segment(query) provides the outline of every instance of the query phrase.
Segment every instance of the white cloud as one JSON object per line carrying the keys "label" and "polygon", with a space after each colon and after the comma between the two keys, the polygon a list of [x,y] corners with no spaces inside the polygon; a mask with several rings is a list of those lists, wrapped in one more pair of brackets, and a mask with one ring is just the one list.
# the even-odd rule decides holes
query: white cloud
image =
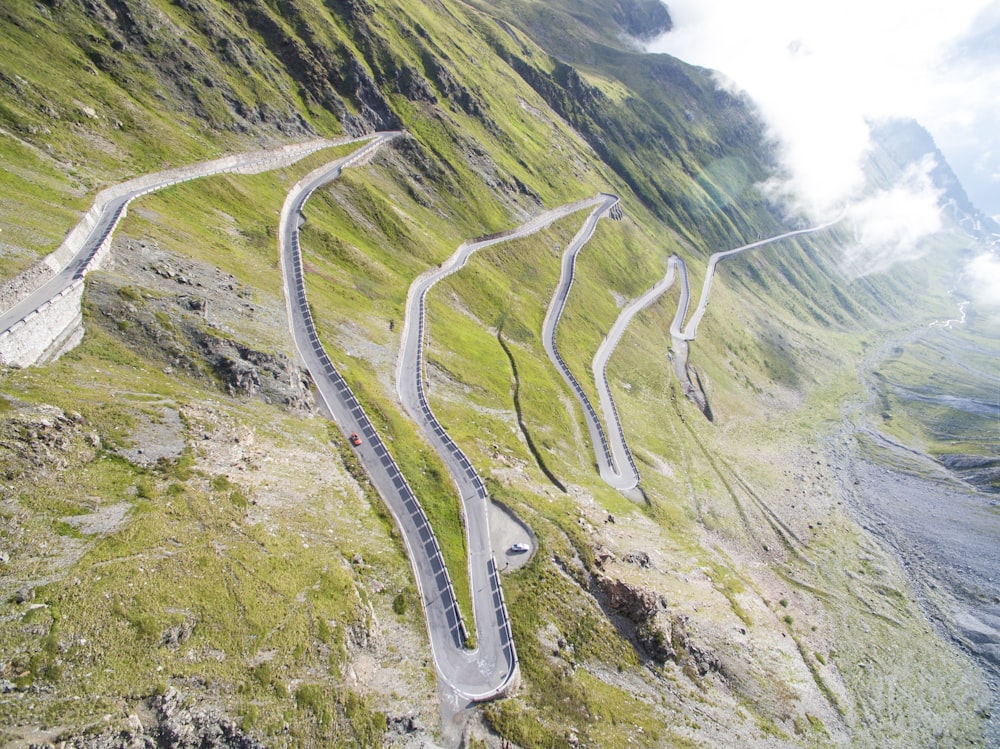
{"label": "white cloud", "polygon": [[899,182],[890,189],[882,190],[849,205],[846,218],[854,228],[856,244],[845,249],[845,268],[853,275],[862,275],[885,270],[894,262],[916,258],[922,254],[921,240],[942,229],[941,210],[938,202],[940,195],[931,182],[930,171],[936,166],[933,157],[927,156],[920,163],[910,167]]}
{"label": "white cloud", "polygon": [[[949,142],[970,144],[977,155],[991,151],[1000,154],[994,91],[1000,90],[1000,63],[994,29],[1000,29],[1000,4],[994,0],[951,0],[945,7],[935,0],[843,0],[837,3],[808,3],[797,0],[764,0],[755,4],[729,0],[667,0],[675,29],[650,45],[650,51],[663,51],[720,72],[733,84],[747,91],[756,101],[780,152],[788,177],[783,183],[769,185],[770,194],[783,197],[793,209],[819,221],[840,212],[847,201],[863,198],[862,159],[869,145],[868,122],[893,117],[914,117],[931,130],[947,156]],[[917,192],[929,183],[908,176],[899,190],[871,198],[867,208],[854,209],[855,220],[875,220],[874,207],[900,211],[900,227],[886,226],[886,214],[859,229],[859,237],[885,251],[894,246],[905,256],[914,250],[916,228],[930,229],[934,221],[913,221],[916,209],[931,197]],[[980,166],[987,174],[998,169],[996,160],[988,160]]]}
{"label": "white cloud", "polygon": [[987,306],[1000,308],[1000,257],[991,253],[983,253],[969,262],[965,270],[965,276],[969,289],[977,303]]}

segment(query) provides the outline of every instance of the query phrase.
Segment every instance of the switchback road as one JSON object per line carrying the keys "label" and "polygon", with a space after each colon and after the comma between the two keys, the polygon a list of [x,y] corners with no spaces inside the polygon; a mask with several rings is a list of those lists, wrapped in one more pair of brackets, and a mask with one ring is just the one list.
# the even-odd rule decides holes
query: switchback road
{"label": "switchback road", "polygon": [[597,414],[585,392],[571,372],[559,352],[556,340],[556,331],[574,280],[576,257],[594,233],[598,220],[618,205],[619,197],[608,194],[600,194],[600,201],[592,211],[584,225],[565,249],[562,258],[560,279],[555,290],[543,323],[542,339],[547,354],[575,395],[583,410],[601,478],[612,487],[624,491],[634,488],[638,482],[638,475],[623,437],[617,415],[610,422],[617,437],[610,444]]}
{"label": "switchback road", "polygon": [[460,494],[464,511],[477,646],[475,651],[449,655],[449,663],[462,674],[449,677],[452,682],[463,686],[463,694],[472,699],[482,699],[501,693],[517,675],[517,659],[490,541],[489,520],[489,497],[483,482],[466,456],[445,431],[432,412],[425,395],[423,350],[426,336],[426,297],[431,288],[440,280],[462,268],[473,253],[491,245],[527,236],[541,230],[567,215],[591,206],[601,198],[594,198],[547,211],[516,228],[487,238],[464,243],[442,264],[423,273],[412,283],[408,292],[401,344],[396,370],[397,392],[405,409],[446,464]]}
{"label": "switchback road", "polygon": [[[302,206],[316,188],[339,177],[342,169],[368,157],[383,144],[401,133],[382,133],[356,153],[315,170],[291,190],[282,209],[279,236],[287,305],[293,338],[329,412],[345,434],[357,433],[363,440],[354,448],[369,477],[395,518],[407,548],[424,607],[433,658],[440,680],[459,700],[476,701],[497,697],[518,677],[518,666],[509,620],[489,542],[484,487],[473,467],[429,413],[418,376],[411,376],[416,395],[409,402],[432,444],[443,456],[461,490],[466,516],[477,648],[466,650],[467,633],[458,608],[454,590],[436,538],[413,492],[344,379],[337,372],[318,339],[306,299],[298,234]],[[420,339],[423,327],[421,295],[412,334]],[[413,375],[419,371],[419,358],[413,358],[400,370]]]}
{"label": "switchback road", "polygon": [[664,278],[642,295],[626,305],[607,335],[598,348],[592,363],[592,369],[605,422],[611,435],[610,448],[618,466],[628,465],[631,472],[632,488],[638,484],[639,476],[626,442],[620,420],[606,376],[607,363],[618,344],[627,327],[635,315],[650,305],[671,287],[675,279],[677,266],[684,263],[678,256],[672,256],[668,261],[668,270]]}
{"label": "switchback road", "polygon": [[[33,291],[0,315],[0,363],[23,365],[35,364],[35,360],[12,360],[6,355],[5,342],[30,318],[62,295],[72,286],[79,285],[87,272],[96,268],[109,247],[114,230],[124,216],[131,201],[141,196],[185,181],[227,172],[257,173],[289,165],[318,150],[359,141],[364,139],[346,137],[332,140],[319,139],[274,149],[245,153],[138,177],[102,191],[91,208],[58,249],[43,261],[54,274]],[[65,335],[65,330],[43,330],[51,345]],[[79,314],[74,323],[79,326]]]}
{"label": "switchback road", "polygon": [[[2,341],[41,309],[78,287],[87,271],[95,268],[110,245],[112,234],[132,199],[186,180],[226,172],[254,173],[284,166],[324,147],[368,140],[357,151],[317,169],[292,188],[282,208],[279,229],[279,249],[291,334],[326,408],[345,434],[357,433],[362,438],[355,448],[359,459],[401,529],[424,606],[433,657],[440,680],[457,700],[476,701],[497,697],[518,680],[519,666],[489,535],[489,498],[478,473],[433,415],[424,392],[423,357],[426,294],[439,280],[461,269],[474,252],[490,245],[530,235],[577,211],[592,208],[583,226],[563,252],[560,278],[543,323],[543,343],[547,353],[581,403],[603,481],[625,492],[635,487],[639,478],[606,380],[607,361],[632,318],[661,295],[681,275],[681,298],[671,328],[679,377],[686,381],[686,343],[693,339],[706,308],[716,265],[722,258],[792,236],[818,231],[836,222],[791,232],[711,255],[698,309],[686,327],[680,328],[688,312],[689,292],[686,267],[681,257],[671,256],[666,276],[644,295],[627,305],[595,355],[593,366],[601,407],[613,439],[608,440],[594,409],[557,350],[556,330],[573,282],[577,255],[592,236],[601,216],[621,216],[618,197],[606,194],[551,210],[510,231],[461,245],[445,263],[420,275],[410,287],[396,372],[397,391],[403,405],[444,460],[459,490],[465,515],[477,648],[467,650],[468,635],[438,543],[419,503],[352,391],[333,365],[319,341],[307,302],[298,233],[303,205],[315,189],[337,178],[344,168],[361,163],[400,132],[386,132],[364,137],[322,140],[226,158],[137,178],[102,192],[88,214],[59,249],[45,260],[55,275],[0,316],[0,361],[3,357]],[[53,343],[65,332],[51,331]]]}
{"label": "switchback road", "polygon": [[[687,365],[689,342],[694,340],[700,323],[707,309],[714,275],[718,264],[722,259],[792,237],[824,230],[842,220],[843,214],[836,219],[808,228],[790,231],[729,250],[717,252],[710,256],[698,306],[687,325],[683,326],[690,305],[690,289],[686,265],[680,256],[672,255],[668,260],[668,269],[665,277],[642,295],[625,306],[595,355],[592,366],[605,419],[613,436],[611,444],[618,465],[624,465],[619,455],[627,455],[631,466],[635,471],[606,377],[607,363],[628,325],[637,313],[651,304],[670,288],[676,276],[680,275],[680,296],[677,309],[670,326],[672,341],[674,369],[685,393],[704,409],[704,396],[691,380]],[[598,452],[598,462],[602,458]]]}

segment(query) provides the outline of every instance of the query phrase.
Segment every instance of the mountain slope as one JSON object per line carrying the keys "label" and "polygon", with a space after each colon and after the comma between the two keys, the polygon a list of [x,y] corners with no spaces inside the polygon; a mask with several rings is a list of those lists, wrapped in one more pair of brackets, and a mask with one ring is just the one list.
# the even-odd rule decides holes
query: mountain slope
{"label": "mountain slope", "polygon": [[[563,250],[580,225],[570,217],[535,236],[487,248],[428,299],[429,396],[445,427],[486,477],[490,492],[530,524],[540,547],[530,564],[504,578],[525,683],[518,695],[473,712],[473,739],[533,745],[915,745],[931,734],[953,744],[978,735],[983,692],[968,663],[929,628],[893,558],[846,514],[837,469],[818,449],[840,421],[840,403],[861,396],[855,366],[869,349],[921,316],[903,301],[927,296],[932,311],[948,307],[936,275],[911,267],[890,276],[849,280],[838,270],[843,231],[778,246],[723,264],[691,357],[717,420],[710,424],[679,391],[669,360],[676,291],[638,316],[608,372],[640,473],[645,503],[635,504],[599,481],[579,409],[543,353],[540,330]],[[42,723],[46,738],[164,732],[156,716],[173,688],[268,745],[368,745],[456,739],[440,718],[424,627],[402,543],[336,429],[317,414],[287,336],[275,237],[278,210],[290,185],[334,152],[268,174],[212,177],[142,198],[119,228],[111,266],[88,279],[83,343],[53,365],[3,373],[2,677],[13,695],[0,706],[8,744]],[[622,305],[661,279],[672,252],[686,257],[697,289],[707,256],[786,228],[754,188],[773,163],[746,102],[714,90],[709,74],[666,57],[638,55],[616,35],[645,4],[615,4],[610,28],[602,3],[546,4],[591,31],[553,43],[529,21],[546,6],[355,0],[348,3],[68,0],[37,4],[17,0],[1,9],[2,277],[10,280],[56,246],[100,185],[170,165],[303,136],[399,127],[408,133],[397,145],[313,196],[302,233],[309,299],[321,337],[425,504],[457,582],[465,578],[461,509],[443,466],[399,409],[391,375],[407,290],[414,277],[447,258],[463,240],[509,228],[541,210],[609,191],[621,195],[627,219],[602,223],[582,254],[559,336],[564,358],[593,398],[589,362]],[[556,43],[589,51],[558,59]]]}

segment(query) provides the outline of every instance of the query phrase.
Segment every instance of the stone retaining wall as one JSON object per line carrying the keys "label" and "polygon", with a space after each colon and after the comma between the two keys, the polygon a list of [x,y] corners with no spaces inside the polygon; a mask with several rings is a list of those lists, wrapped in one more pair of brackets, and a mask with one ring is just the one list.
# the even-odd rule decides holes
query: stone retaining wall
{"label": "stone retaining wall", "polygon": [[[0,363],[8,366],[27,367],[43,359],[56,343],[71,338],[73,329],[82,326],[81,306],[84,287],[83,280],[77,280],[6,331],[0,334]],[[70,350],[71,345],[62,350]]]}
{"label": "stone retaining wall", "polygon": [[[333,146],[366,140],[366,138],[317,139],[273,149],[245,153],[138,177],[102,190],[91,207],[58,248],[40,262],[57,275],[82,251],[103,213],[112,201],[128,196],[128,202],[148,193],[189,180],[221,173],[255,174],[290,165],[319,150]],[[0,332],[0,365],[24,367],[39,363],[48,353],[57,356],[72,348],[81,337],[72,329],[81,325],[82,280],[73,280],[67,287],[5,331]],[[110,251],[114,229],[127,212],[127,202],[113,227],[85,267],[84,272],[99,268]]]}

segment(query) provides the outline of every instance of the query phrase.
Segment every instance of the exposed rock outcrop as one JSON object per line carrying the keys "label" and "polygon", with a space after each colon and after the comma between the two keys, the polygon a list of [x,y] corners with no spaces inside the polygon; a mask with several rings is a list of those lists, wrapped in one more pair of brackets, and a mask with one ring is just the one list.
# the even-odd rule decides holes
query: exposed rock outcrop
{"label": "exposed rock outcrop", "polygon": [[599,599],[606,608],[619,617],[619,625],[628,622],[623,629],[653,662],[662,665],[671,660],[691,669],[700,677],[721,669],[721,661],[716,655],[693,638],[691,620],[686,615],[670,613],[666,597],[646,588],[598,574],[594,580]]}
{"label": "exposed rock outcrop", "polygon": [[278,320],[271,312],[262,309],[237,279],[196,263],[180,260],[139,243],[129,241],[126,246],[127,254],[137,256],[129,265],[119,265],[131,275],[127,280],[110,276],[96,277],[89,282],[87,304],[95,311],[89,318],[127,341],[129,347],[165,364],[165,371],[179,370],[190,375],[212,378],[228,395],[258,399],[299,412],[310,413],[316,409],[309,373],[281,352],[266,352],[246,345],[231,333],[232,327],[249,321]]}
{"label": "exposed rock outcrop", "polygon": [[595,579],[600,598],[606,607],[629,623],[632,637],[636,643],[654,662],[662,664],[670,660],[676,660],[677,654],[671,642],[672,619],[669,614],[666,598],[650,590],[633,585],[620,580],[598,575]]}
{"label": "exposed rock outcrop", "polygon": [[943,465],[962,479],[969,482],[981,491],[1000,495],[1000,458],[978,455],[946,454],[937,457]]}
{"label": "exposed rock outcrop", "polygon": [[125,728],[112,733],[78,736],[59,743],[67,749],[264,749],[264,744],[244,733],[231,718],[227,717],[216,707],[198,702],[189,705],[183,694],[171,687],[162,695],[155,695],[147,701],[148,711],[144,720],[134,713],[127,719]]}
{"label": "exposed rock outcrop", "polygon": [[220,338],[209,334],[198,335],[198,341],[213,371],[219,378],[229,394],[250,397],[259,397],[268,402],[281,404],[293,410],[308,411],[315,406],[309,390],[310,381],[308,373],[298,367],[283,354],[270,354],[252,349],[237,342]]}
{"label": "exposed rock outcrop", "polygon": [[0,430],[0,451],[4,454],[3,467],[0,471],[0,478],[11,481],[26,473],[59,469],[65,466],[70,457],[77,454],[92,455],[101,442],[99,436],[86,430],[83,417],[77,413],[68,413],[53,405],[42,404],[37,406],[25,407],[13,411]]}
{"label": "exposed rock outcrop", "polygon": [[667,7],[661,0],[617,0],[611,8],[612,17],[621,26],[623,30],[631,36],[642,41],[649,41],[672,29],[672,20]]}

